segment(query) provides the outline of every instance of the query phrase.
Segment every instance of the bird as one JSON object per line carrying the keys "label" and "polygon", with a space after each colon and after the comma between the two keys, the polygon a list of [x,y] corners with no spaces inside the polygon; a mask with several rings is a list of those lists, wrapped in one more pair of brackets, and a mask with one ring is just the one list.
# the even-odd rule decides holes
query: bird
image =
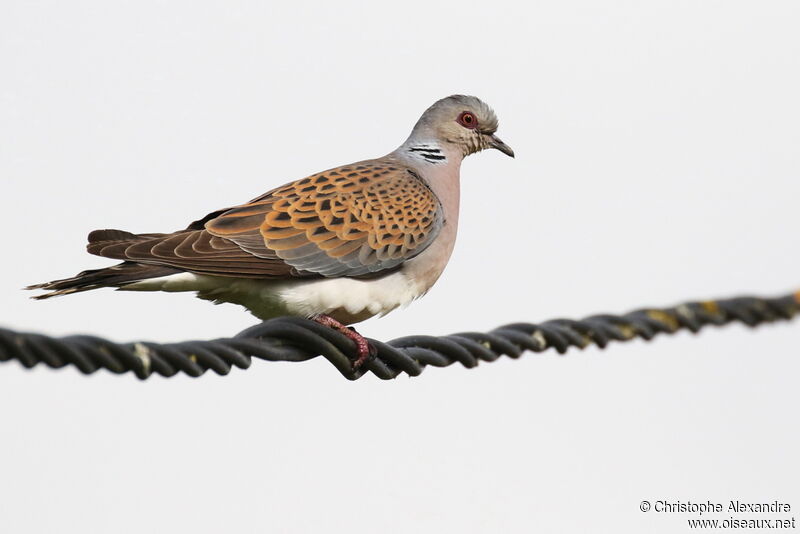
{"label": "bird", "polygon": [[106,287],[134,291],[194,292],[201,299],[242,305],[261,320],[284,316],[302,316],[341,332],[355,343],[354,369],[362,365],[375,349],[349,325],[392,311],[426,294],[443,272],[454,248],[459,217],[460,169],[464,157],[490,148],[514,158],[514,151],[497,136],[498,120],[493,110],[476,96],[452,95],[436,101],[419,118],[405,142],[385,156],[336,167],[290,182],[240,205],[214,211],[176,232],[139,234],[113,229],[93,230],[88,237],[87,252],[122,262],[115,265],[81,272],[74,277],[31,285],[24,289],[48,291],[31,298],[42,299]]}

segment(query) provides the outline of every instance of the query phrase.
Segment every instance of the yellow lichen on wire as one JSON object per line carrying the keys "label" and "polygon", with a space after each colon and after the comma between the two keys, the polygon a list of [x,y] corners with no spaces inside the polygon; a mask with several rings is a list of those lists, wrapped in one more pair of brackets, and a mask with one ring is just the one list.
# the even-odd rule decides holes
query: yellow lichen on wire
{"label": "yellow lichen on wire", "polygon": [[677,318],[673,315],[664,310],[648,310],[647,313],[648,316],[653,319],[661,322],[668,326],[669,330],[674,332],[680,328],[680,324]]}

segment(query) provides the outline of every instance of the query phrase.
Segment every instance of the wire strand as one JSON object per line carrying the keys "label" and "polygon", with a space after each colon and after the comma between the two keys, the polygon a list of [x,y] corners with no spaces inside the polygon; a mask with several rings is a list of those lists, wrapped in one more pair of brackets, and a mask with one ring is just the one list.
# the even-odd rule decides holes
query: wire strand
{"label": "wire strand", "polygon": [[169,377],[181,373],[197,378],[209,370],[225,376],[234,367],[247,369],[254,358],[269,361],[301,362],[320,356],[325,357],[346,379],[355,380],[369,372],[384,380],[392,379],[402,373],[416,377],[428,366],[445,367],[457,362],[468,368],[506,356],[517,359],[526,351],[539,352],[552,348],[563,355],[570,347],[582,349],[593,344],[603,349],[612,341],[625,341],[637,338],[649,340],[659,334],[671,334],[683,329],[696,333],[706,325],[722,326],[732,322],[739,322],[751,327],[766,323],[791,319],[800,313],[800,291],[776,298],[747,297],[691,302],[668,308],[644,308],[621,315],[604,314],[591,316],[581,320],[555,319],[537,323],[517,323],[505,325],[486,333],[466,332],[443,336],[411,335],[384,342],[370,339],[378,354],[358,370],[354,370],[355,344],[339,332],[310,320],[288,317],[269,320],[249,328],[230,338],[169,343],[140,342],[116,343],[96,336],[76,335],[57,338],[35,333],[24,333],[0,328],[0,361],[16,360],[29,369],[41,363],[55,369],[72,365],[86,375],[102,369],[118,374],[132,372],[142,380],[154,375]]}

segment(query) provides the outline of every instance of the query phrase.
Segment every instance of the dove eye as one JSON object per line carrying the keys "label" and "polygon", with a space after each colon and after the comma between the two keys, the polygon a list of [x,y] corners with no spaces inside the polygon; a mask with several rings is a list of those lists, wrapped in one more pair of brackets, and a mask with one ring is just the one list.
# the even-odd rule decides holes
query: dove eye
{"label": "dove eye", "polygon": [[463,111],[458,117],[457,122],[464,127],[469,129],[473,129],[477,127],[477,119],[473,113],[467,111]]}

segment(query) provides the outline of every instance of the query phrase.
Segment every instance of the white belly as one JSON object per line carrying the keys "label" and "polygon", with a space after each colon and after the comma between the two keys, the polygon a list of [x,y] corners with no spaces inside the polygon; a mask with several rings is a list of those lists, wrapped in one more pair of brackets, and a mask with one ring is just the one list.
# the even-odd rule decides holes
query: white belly
{"label": "white belly", "polygon": [[261,320],[286,315],[308,317],[318,314],[329,315],[346,324],[362,321],[376,315],[382,315],[407,304],[424,293],[428,288],[414,282],[402,271],[397,271],[384,277],[366,280],[347,278],[277,281],[212,276],[183,273],[138,282],[120,288],[126,290],[159,291],[175,292],[196,291],[198,297],[218,303],[229,302],[242,305]]}

